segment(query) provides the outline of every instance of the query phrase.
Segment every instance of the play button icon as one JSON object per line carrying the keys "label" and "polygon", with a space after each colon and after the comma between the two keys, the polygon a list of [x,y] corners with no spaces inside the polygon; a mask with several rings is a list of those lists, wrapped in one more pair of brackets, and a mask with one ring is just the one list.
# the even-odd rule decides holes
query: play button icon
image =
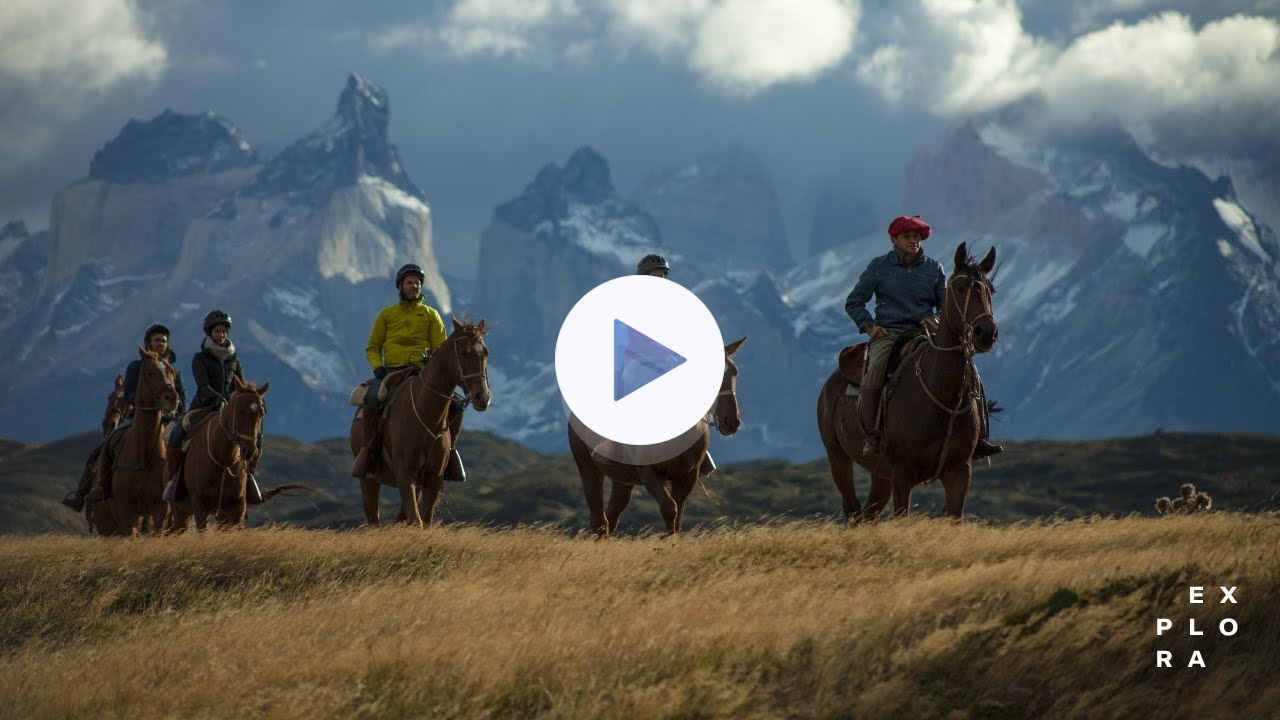
{"label": "play button icon", "polygon": [[704,417],[717,399],[725,368],[724,343],[718,326],[707,307],[691,292],[676,282],[652,276],[626,276],[603,283],[584,295],[568,313],[558,335],[555,358],[556,377],[567,409],[592,435],[633,446],[657,445],[684,435]]}
{"label": "play button icon", "polygon": [[685,358],[620,320],[614,319],[614,401],[620,400],[685,362]]}

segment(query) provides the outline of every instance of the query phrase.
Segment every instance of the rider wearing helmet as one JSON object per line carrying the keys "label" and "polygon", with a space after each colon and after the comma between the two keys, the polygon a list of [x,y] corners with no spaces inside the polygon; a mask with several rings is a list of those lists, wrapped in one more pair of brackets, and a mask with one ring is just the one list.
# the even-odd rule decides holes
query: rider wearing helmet
{"label": "rider wearing helmet", "polygon": [[[636,269],[636,275],[657,277],[664,279],[668,278],[671,269],[669,263],[662,255],[650,254],[643,257],[638,263]],[[715,471],[716,466],[708,450],[705,455],[699,471],[700,476],[707,476]],[[605,461],[612,461],[614,453],[603,446],[613,441],[606,440],[594,449],[594,456]]]}
{"label": "rider wearing helmet", "polygon": [[[353,464],[352,477],[361,478],[370,470],[370,449],[377,429],[380,407],[377,397],[383,380],[390,373],[424,365],[446,339],[447,334],[440,314],[426,303],[421,289],[426,275],[418,265],[410,263],[403,266],[396,272],[395,283],[398,294],[398,302],[381,310],[374,321],[366,349],[367,357],[375,378],[368,388],[361,411],[363,445]],[[461,463],[455,447],[445,472],[445,480],[460,480]],[[455,403],[451,408],[451,414],[459,411]]]}
{"label": "rider wearing helmet", "polygon": [[[151,323],[144,332],[143,347],[157,355],[172,366],[177,357],[169,347],[170,331],[165,325],[158,323]],[[135,359],[128,364],[124,376],[123,397],[131,408],[112,435],[121,432],[132,424],[137,391],[141,369],[141,359]],[[64,498],[62,502],[77,512],[82,511],[86,499],[93,487],[95,477],[95,473],[87,473],[82,478],[82,484]],[[162,416],[162,424],[169,424],[186,410],[186,398],[185,389],[180,372],[173,366],[173,376],[174,388],[178,396],[178,405],[173,416],[168,415]],[[99,484],[102,500],[109,499],[111,495],[110,482]],[[104,444],[109,440],[104,437]]]}
{"label": "rider wearing helmet", "polygon": [[[243,369],[230,336],[232,320],[228,313],[219,308],[207,313],[201,325],[205,335],[199,351],[193,355],[191,364],[193,376],[197,385],[197,390],[189,411],[211,408],[215,413],[228,401],[234,389],[234,378],[244,381]],[[175,488],[171,487],[178,470],[182,465],[185,454],[181,448],[187,437],[187,432],[180,421],[174,428],[169,437],[165,472],[166,496],[171,497]],[[261,502],[261,496],[252,474],[254,469],[250,467],[247,491],[249,503]]]}

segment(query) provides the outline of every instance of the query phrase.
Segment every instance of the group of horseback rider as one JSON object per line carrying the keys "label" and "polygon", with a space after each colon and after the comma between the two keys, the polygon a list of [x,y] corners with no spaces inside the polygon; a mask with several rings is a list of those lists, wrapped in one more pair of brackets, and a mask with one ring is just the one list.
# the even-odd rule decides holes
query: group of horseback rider
{"label": "group of horseback rider", "polygon": [[[227,402],[233,392],[235,377],[244,380],[243,369],[230,335],[233,320],[224,310],[212,310],[203,319],[204,338],[199,351],[194,354],[191,361],[192,373],[197,385],[196,394],[188,408],[186,391],[181,372],[173,366],[177,358],[170,346],[171,331],[163,324],[155,323],[147,327],[143,336],[143,346],[172,367],[174,387],[178,396],[178,404],[174,414],[162,416],[162,426],[168,430],[165,472],[166,495],[172,497],[172,486],[184,458],[182,446],[187,436],[182,419],[185,414],[208,409],[218,409]],[[105,481],[95,484],[96,473],[86,473],[77,488],[67,495],[61,502],[77,512],[82,510],[87,499],[104,500],[111,498],[111,482]],[[142,359],[135,359],[128,365],[124,375],[123,400],[131,407],[112,435],[122,433],[132,423]],[[247,491],[250,502],[260,501],[261,496],[251,470]],[[104,444],[109,443],[109,438],[104,438]]]}
{"label": "group of horseback rider", "polygon": [[[881,401],[888,359],[897,338],[942,311],[947,273],[939,261],[924,254],[922,243],[930,236],[930,226],[918,216],[894,218],[888,229],[893,250],[871,260],[845,301],[845,311],[861,331],[869,336],[860,400],[865,455],[881,454]],[[417,264],[406,264],[394,275],[398,301],[378,312],[365,351],[374,376],[367,390],[360,415],[365,442],[354,461],[351,476],[362,478],[371,466],[381,411],[379,390],[389,376],[424,366],[448,336],[439,312],[427,304],[421,290],[426,276]],[[230,399],[235,378],[244,379],[243,369],[230,337],[232,320],[226,312],[216,309],[204,317],[202,346],[192,359],[192,373],[198,388],[189,410],[181,374],[175,370],[174,384],[180,400],[175,414],[162,419],[170,430],[165,473],[166,497],[172,497],[172,484],[184,458],[182,445],[187,436],[180,418],[184,413],[207,408],[218,409]],[[144,347],[172,364],[177,358],[169,346],[170,330],[157,322],[144,331]],[[661,255],[646,255],[637,265],[636,274],[667,278],[672,267]],[[986,400],[979,409],[982,421],[975,459],[1002,453],[1001,446],[990,444]],[[62,502],[78,512],[92,492],[93,476],[90,472]],[[134,360],[125,371],[124,398],[131,406],[135,398],[141,360]],[[462,460],[455,447],[445,470],[445,480],[465,481]],[[449,409],[450,419],[465,409],[465,399],[456,396]],[[250,468],[249,501],[261,498]],[[102,499],[110,498],[110,483],[98,483]],[[115,432],[121,432],[132,419],[132,409]],[[703,475],[715,468],[708,455]],[[875,297],[875,315],[865,307]]]}

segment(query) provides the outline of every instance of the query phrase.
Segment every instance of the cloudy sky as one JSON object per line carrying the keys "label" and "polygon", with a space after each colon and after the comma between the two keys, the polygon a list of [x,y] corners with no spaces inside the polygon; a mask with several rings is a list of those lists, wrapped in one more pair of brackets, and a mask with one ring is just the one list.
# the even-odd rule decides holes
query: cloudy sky
{"label": "cloudy sky", "polygon": [[817,189],[833,184],[888,218],[901,212],[903,164],[958,118],[1028,98],[1041,99],[1050,124],[1073,129],[1118,121],[1169,162],[1272,160],[1280,154],[1280,0],[1080,0],[558,0],[392,0],[359,4],[338,0],[6,0],[0,14],[0,221],[21,218],[45,228],[50,199],[58,189],[86,174],[90,156],[130,118],[149,118],[166,108],[189,112],[212,110],[232,119],[259,150],[268,153],[320,125],[330,114],[348,72],[358,71],[390,91],[393,135],[410,174],[433,203],[438,254],[449,273],[472,275],[476,243],[493,207],[518,193],[540,166],[589,143],[611,160],[615,182],[625,193],[656,167],[683,165],[710,151],[737,144],[755,151],[775,177],[796,254],[803,254]]}

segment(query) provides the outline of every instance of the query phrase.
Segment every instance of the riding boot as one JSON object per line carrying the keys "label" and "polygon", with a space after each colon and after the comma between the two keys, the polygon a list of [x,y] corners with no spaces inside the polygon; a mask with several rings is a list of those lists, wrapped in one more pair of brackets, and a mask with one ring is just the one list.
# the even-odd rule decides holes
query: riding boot
{"label": "riding boot", "polygon": [[251,472],[247,474],[246,493],[246,500],[248,504],[259,504],[263,502],[263,497],[259,486],[254,475]]}
{"label": "riding boot", "polygon": [[351,473],[352,478],[361,479],[371,470],[373,436],[376,431],[380,413],[377,407],[365,407],[361,408],[362,435],[363,445],[355,459]]}
{"label": "riding boot", "polygon": [[162,498],[167,502],[174,502],[176,495],[178,472],[182,465],[185,453],[179,448],[172,448],[167,448],[166,464],[164,472],[165,482],[165,487]]}
{"label": "riding boot", "polygon": [[1002,446],[993,444],[989,441],[990,423],[989,407],[987,403],[983,386],[979,383],[980,415],[980,435],[974,450],[972,457],[978,459],[993,456],[1003,452]]}
{"label": "riding boot", "polygon": [[453,448],[446,466],[443,479],[449,482],[466,482],[466,475],[464,465],[457,449]]}
{"label": "riding boot", "polygon": [[878,412],[881,395],[883,388],[868,389],[863,387],[859,401],[861,421],[864,438],[862,452],[863,456],[875,456],[881,454],[881,434],[878,424]]}
{"label": "riding boot", "polygon": [[82,494],[78,489],[70,492],[62,499],[62,503],[77,513],[82,512],[84,508],[86,493]]}
{"label": "riding boot", "polygon": [[708,450],[705,454],[699,469],[699,476],[704,477],[708,476],[715,472],[716,466]]}

